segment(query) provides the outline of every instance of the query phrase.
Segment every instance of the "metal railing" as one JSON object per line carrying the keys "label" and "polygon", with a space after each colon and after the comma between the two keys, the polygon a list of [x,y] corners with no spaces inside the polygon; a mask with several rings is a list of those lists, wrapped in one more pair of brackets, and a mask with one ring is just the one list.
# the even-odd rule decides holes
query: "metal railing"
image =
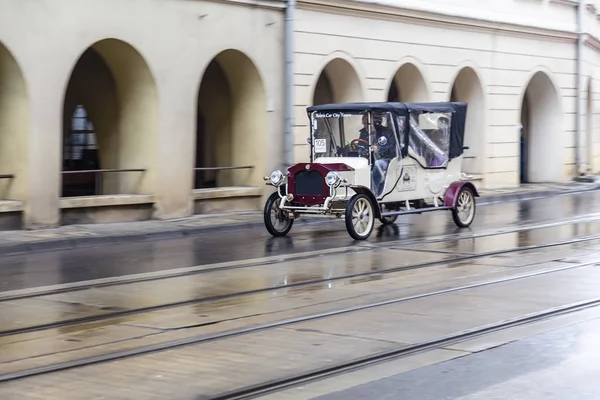
{"label": "metal railing", "polygon": [[[250,169],[254,169],[254,165],[248,165],[244,166],[237,166],[215,167],[197,167],[193,169],[197,172],[210,171],[215,171],[219,172],[223,171],[240,170]],[[201,182],[205,185],[208,181],[202,179],[198,179],[197,174],[194,183],[194,188],[199,189],[203,188],[197,183]],[[207,186],[210,187],[216,187],[216,182],[214,186]]]}
{"label": "metal railing", "polygon": [[[95,195],[99,195],[102,194],[102,175],[106,173],[116,173],[139,172],[146,172],[146,169],[99,169],[97,170],[71,170],[61,171],[62,175],[77,175],[94,174]],[[65,185],[63,180],[63,189],[64,191]]]}
{"label": "metal railing", "polygon": [[253,166],[230,166],[228,167],[206,167],[194,168],[195,171],[212,171],[231,170],[252,169],[255,167]]}

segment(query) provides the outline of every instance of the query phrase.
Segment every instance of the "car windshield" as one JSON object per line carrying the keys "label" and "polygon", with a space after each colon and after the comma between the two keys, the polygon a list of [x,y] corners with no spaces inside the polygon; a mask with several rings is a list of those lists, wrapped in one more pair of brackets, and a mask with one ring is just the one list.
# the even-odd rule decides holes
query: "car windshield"
{"label": "car windshield", "polygon": [[361,156],[358,151],[347,153],[344,152],[344,148],[349,148],[354,144],[354,149],[358,148],[360,144],[368,146],[369,142],[368,132],[364,131],[363,120],[364,112],[314,112],[311,117],[312,121],[312,130],[313,150],[315,158],[324,157],[340,157],[344,156],[351,157],[357,157]]}

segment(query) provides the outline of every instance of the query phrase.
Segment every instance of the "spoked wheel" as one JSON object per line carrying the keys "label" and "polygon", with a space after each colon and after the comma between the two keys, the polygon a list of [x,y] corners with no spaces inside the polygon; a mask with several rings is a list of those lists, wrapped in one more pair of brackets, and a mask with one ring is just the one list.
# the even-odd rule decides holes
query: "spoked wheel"
{"label": "spoked wheel", "polygon": [[462,228],[470,226],[473,221],[475,216],[476,210],[475,198],[472,190],[468,187],[464,187],[459,191],[456,206],[452,211],[453,220],[457,226]]}
{"label": "spoked wheel", "polygon": [[294,220],[289,218],[285,212],[279,209],[279,203],[281,199],[278,193],[274,192],[267,200],[264,210],[264,221],[267,231],[273,236],[278,237],[285,236],[292,228]]}
{"label": "spoked wheel", "polygon": [[[395,223],[398,218],[398,215],[392,215],[394,216],[381,217],[379,218],[381,223],[385,225],[390,225]],[[387,211],[387,207],[383,206],[381,211],[383,212]]]}
{"label": "spoked wheel", "polygon": [[365,240],[371,235],[374,225],[375,215],[373,205],[368,197],[363,194],[357,194],[351,198],[347,206],[345,214],[345,222],[347,230],[351,237],[356,240]]}

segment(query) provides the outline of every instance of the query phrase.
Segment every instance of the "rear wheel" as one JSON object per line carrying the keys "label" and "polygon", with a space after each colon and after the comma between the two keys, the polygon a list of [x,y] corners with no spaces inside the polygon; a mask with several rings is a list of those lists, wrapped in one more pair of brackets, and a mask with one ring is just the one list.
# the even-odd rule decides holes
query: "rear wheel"
{"label": "rear wheel", "polygon": [[462,228],[470,226],[474,219],[476,211],[476,207],[474,194],[472,190],[468,187],[462,187],[459,192],[458,195],[455,208],[452,211],[453,220],[457,226]]}
{"label": "rear wheel", "polygon": [[[393,216],[381,217],[379,218],[381,223],[385,225],[390,225],[395,223],[398,218],[398,215],[391,215]],[[382,213],[385,212],[389,211],[386,206],[382,206],[382,210],[381,211]]]}
{"label": "rear wheel", "polygon": [[381,217],[380,220],[382,224],[386,225],[390,225],[395,223],[398,217],[399,216],[395,215],[393,216]]}
{"label": "rear wheel", "polygon": [[346,208],[345,217],[345,222],[347,230],[351,237],[356,240],[366,240],[371,234],[373,230],[375,216],[374,207],[368,196],[361,194],[355,194],[350,200]]}
{"label": "rear wheel", "polygon": [[279,209],[279,206],[281,198],[277,192],[274,192],[267,200],[264,209],[264,221],[267,231],[273,236],[278,237],[285,236],[292,228],[294,220],[288,217],[287,213]]}

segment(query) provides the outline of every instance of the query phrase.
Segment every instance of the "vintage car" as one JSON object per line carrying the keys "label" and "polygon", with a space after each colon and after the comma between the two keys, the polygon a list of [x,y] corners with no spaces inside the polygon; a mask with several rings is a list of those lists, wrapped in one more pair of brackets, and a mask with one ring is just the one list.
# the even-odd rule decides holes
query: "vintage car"
{"label": "vintage car", "polygon": [[463,153],[468,147],[463,146],[467,107],[464,102],[445,102],[441,103],[358,103],[319,105],[307,108],[311,129],[310,144],[310,162],[298,163],[288,168],[286,174],[276,169],[264,180],[277,189],[267,200],[264,209],[264,222],[269,233],[274,236],[285,236],[299,215],[316,214],[344,217],[347,230],[351,237],[357,240],[365,240],[371,235],[376,217],[384,224],[393,224],[400,215],[446,210],[451,212],[455,224],[460,227],[468,227],[474,219],[476,210],[475,199],[479,194],[467,175],[461,172]]}

